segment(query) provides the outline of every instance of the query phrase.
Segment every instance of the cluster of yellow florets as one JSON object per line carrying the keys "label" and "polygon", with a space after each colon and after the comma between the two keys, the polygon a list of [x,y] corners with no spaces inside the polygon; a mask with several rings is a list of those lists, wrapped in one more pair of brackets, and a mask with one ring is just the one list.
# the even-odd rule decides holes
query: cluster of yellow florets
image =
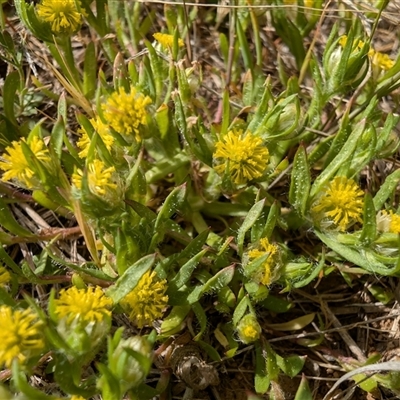
{"label": "cluster of yellow florets", "polygon": [[136,88],[132,86],[129,93],[128,93],[122,88],[110,95],[102,107],[105,119],[110,126],[117,132],[125,136],[135,135],[136,141],[140,142],[143,138],[141,132],[141,127],[147,125],[147,120],[148,114],[146,108],[152,102],[150,98],[138,92]]}
{"label": "cluster of yellow florets", "polygon": [[38,18],[50,24],[52,33],[57,34],[65,34],[69,35],[75,33],[81,26],[83,14],[77,7],[77,3],[73,0],[44,0],[36,7]]}
{"label": "cluster of yellow florets", "polygon": [[332,182],[330,182],[321,194],[312,209],[313,212],[326,218],[332,222],[339,230],[344,231],[352,224],[356,222],[362,223],[362,217],[364,201],[364,193],[358,186],[354,180],[343,177],[335,177]]}
{"label": "cluster of yellow florets", "polygon": [[[0,169],[4,171],[1,180],[6,181],[14,180],[28,188],[33,188],[37,182],[37,179],[30,163],[28,160],[29,155],[28,152],[28,148],[24,153],[23,146],[27,146],[33,154],[36,159],[44,163],[50,161],[50,157],[49,152],[42,139],[36,136],[34,136],[28,143],[25,138],[24,138],[19,141],[13,141],[11,146],[6,147],[5,152],[2,156],[4,161],[0,161]],[[33,158],[30,162],[33,163]]]}
{"label": "cluster of yellow florets", "polygon": [[253,135],[249,132],[245,133],[241,130],[234,130],[229,132],[218,141],[215,146],[214,158],[216,159],[217,164],[214,168],[221,175],[226,173],[231,176],[233,182],[237,184],[244,184],[254,179],[260,178],[263,174],[269,162],[269,153],[261,138]]}
{"label": "cluster of yellow florets", "polygon": [[168,297],[165,293],[167,289],[166,280],[159,280],[155,272],[147,271],[142,277],[135,288],[123,299],[121,303],[129,312],[130,317],[137,325],[140,328],[146,325],[151,325],[154,320],[161,317],[168,302]]}

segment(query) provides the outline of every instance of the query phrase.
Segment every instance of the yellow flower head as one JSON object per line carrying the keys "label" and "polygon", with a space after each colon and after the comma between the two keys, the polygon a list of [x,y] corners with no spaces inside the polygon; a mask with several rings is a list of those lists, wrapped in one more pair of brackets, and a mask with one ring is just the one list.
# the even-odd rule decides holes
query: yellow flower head
{"label": "yellow flower head", "polygon": [[[11,146],[6,147],[5,151],[9,154],[3,154],[2,159],[5,160],[0,162],[0,169],[5,171],[1,179],[4,181],[8,181],[12,179],[16,179],[28,188],[33,188],[35,181],[34,172],[29,165],[22,148],[22,142],[26,142],[24,137],[20,142],[13,141]],[[36,136],[34,136],[28,145],[38,160],[45,162],[50,160],[49,153],[42,139]]]}
{"label": "yellow flower head", "polygon": [[[162,46],[172,48],[174,39],[173,35],[160,33],[156,33],[154,34],[153,35],[154,39],[159,42]],[[180,38],[179,37],[178,42],[179,47],[183,47],[184,45],[184,41]]]}
{"label": "yellow flower head", "polygon": [[102,108],[104,112],[104,117],[112,128],[120,134],[127,135],[135,134],[136,141],[140,142],[142,138],[139,127],[147,124],[147,112],[146,107],[152,102],[149,97],[137,92],[136,87],[131,87],[130,93],[126,93],[123,88],[119,88],[119,92],[114,92],[107,100],[105,104],[103,104]]}
{"label": "yellow flower head", "polygon": [[395,62],[386,54],[374,51],[372,57],[372,61],[373,65],[374,65],[380,69],[384,70],[388,70],[392,68],[394,66]]}
{"label": "yellow flower head", "polygon": [[358,186],[354,180],[343,177],[335,177],[318,200],[316,205],[312,209],[313,212],[318,213],[322,213],[326,217],[332,220],[335,225],[343,232],[349,225],[355,222],[362,222],[362,218],[364,199],[364,193]]}
{"label": "yellow flower head", "polygon": [[[102,196],[106,195],[107,189],[113,190],[117,189],[117,185],[112,182],[112,178],[115,167],[110,167],[106,168],[104,163],[100,159],[96,159],[88,165],[88,176],[87,174],[88,184],[89,188],[92,193],[98,196]],[[72,182],[75,187],[81,190],[82,184],[83,171],[77,168],[77,172],[72,175]]]}
{"label": "yellow flower head", "polygon": [[378,212],[377,219],[377,226],[380,231],[400,234],[400,215],[394,213],[390,210],[389,212],[385,210],[381,210],[383,211]]}
{"label": "yellow flower head", "polygon": [[11,275],[10,274],[6,268],[2,266],[0,266],[0,287],[2,287],[9,283],[11,279]]}
{"label": "yellow flower head", "polygon": [[65,34],[70,35],[77,31],[80,27],[82,22],[82,13],[78,9],[74,0],[43,0],[41,4],[37,5],[36,11],[39,18],[46,22],[50,23],[52,33],[57,34]]}
{"label": "yellow flower head", "polygon": [[77,395],[73,395],[70,400],[86,400],[84,397]]}
{"label": "yellow flower head", "polygon": [[[115,139],[110,133],[107,125],[103,123],[99,117],[94,118],[89,120],[95,130],[99,135],[104,143],[108,151],[110,151]],[[78,140],[77,145],[81,150],[78,157],[83,158],[87,157],[89,148],[91,143],[90,138],[88,134],[85,129],[80,129],[79,131],[82,135],[80,139]]]}
{"label": "yellow flower head", "polygon": [[244,344],[248,344],[253,342],[260,338],[261,331],[261,327],[258,322],[256,318],[253,314],[246,314],[240,321],[237,327],[238,334],[240,339]]}
{"label": "yellow flower head", "polygon": [[268,238],[261,238],[258,246],[262,249],[254,249],[249,251],[248,254],[250,260],[253,260],[262,256],[269,254],[269,255],[263,266],[264,269],[261,276],[260,282],[265,285],[269,285],[271,283],[271,279],[272,271],[277,261],[275,256],[278,252],[277,246],[270,243],[269,242]]}
{"label": "yellow flower head", "polygon": [[42,327],[43,323],[37,319],[37,315],[30,309],[20,310],[13,310],[10,306],[1,305],[0,310],[0,368],[4,365],[10,369],[13,360],[17,359],[21,364],[32,355],[39,353],[43,349],[45,345],[42,334]]}
{"label": "yellow flower head", "polygon": [[230,174],[234,183],[239,184],[244,184],[253,179],[261,177],[267,166],[269,159],[269,154],[268,150],[263,143],[262,139],[253,135],[249,132],[244,135],[242,130],[237,131],[229,131],[227,135],[217,142],[215,146],[214,158],[223,162],[215,167],[216,173],[223,174],[226,170]]}
{"label": "yellow flower head", "polygon": [[145,325],[150,325],[156,319],[162,317],[164,308],[166,307],[168,301],[168,297],[165,293],[167,289],[166,280],[159,280],[155,272],[148,271],[142,276],[137,285],[122,301],[121,304],[125,307],[130,310],[129,314],[131,319],[136,322],[137,326],[141,328]]}
{"label": "yellow flower head", "polygon": [[111,311],[109,310],[113,305],[112,300],[106,297],[100,287],[89,287],[86,289],[79,289],[74,286],[66,290],[61,289],[59,299],[54,300],[55,308],[55,313],[60,319],[66,317],[68,324],[78,317],[81,322],[100,322],[104,320],[104,318],[111,316]]}

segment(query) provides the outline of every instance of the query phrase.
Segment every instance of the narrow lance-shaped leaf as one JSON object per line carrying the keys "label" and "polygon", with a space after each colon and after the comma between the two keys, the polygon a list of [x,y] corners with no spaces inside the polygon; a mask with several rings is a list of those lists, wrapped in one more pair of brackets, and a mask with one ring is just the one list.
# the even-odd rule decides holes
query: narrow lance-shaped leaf
{"label": "narrow lance-shaped leaf", "polygon": [[192,304],[192,309],[194,312],[200,325],[200,330],[193,338],[194,341],[198,341],[201,338],[205,331],[207,327],[207,317],[206,313],[204,309],[199,302],[194,302],[196,303]]}
{"label": "narrow lance-shaped leaf", "polygon": [[245,237],[246,232],[252,227],[260,216],[262,212],[265,203],[265,199],[262,199],[254,205],[249,211],[240,228],[239,228],[237,240],[238,248],[238,252],[241,257],[243,253],[243,245]]}
{"label": "narrow lance-shaped leaf", "polygon": [[267,392],[270,385],[270,380],[268,374],[266,363],[260,343],[255,342],[256,357],[255,380],[255,388],[256,392],[260,394],[264,394]]}
{"label": "narrow lance-shaped leaf", "polygon": [[237,306],[233,314],[233,318],[232,321],[235,328],[246,313],[248,308],[251,308],[251,304],[249,298],[246,296],[242,298],[242,299]]}
{"label": "narrow lance-shaped leaf", "polygon": [[307,159],[307,154],[303,145],[298,148],[293,163],[293,167],[291,177],[291,182],[289,194],[289,201],[301,217],[304,218],[306,212],[309,193],[311,185],[311,181],[310,170]]}
{"label": "narrow lance-shaped leaf", "polygon": [[191,275],[201,259],[207,253],[207,249],[201,251],[193,257],[179,269],[178,273],[175,276],[169,283],[170,288],[174,288],[174,290],[178,290],[190,279]]}
{"label": "narrow lance-shaped leaf", "polygon": [[376,210],[380,210],[383,206],[385,202],[394,191],[396,188],[400,180],[400,168],[387,177],[374,197],[373,202]]}
{"label": "narrow lance-shaped leaf", "polygon": [[376,212],[371,194],[370,193],[366,193],[364,200],[363,224],[363,228],[361,232],[360,243],[364,246],[368,246],[375,240],[377,235],[376,216]]}

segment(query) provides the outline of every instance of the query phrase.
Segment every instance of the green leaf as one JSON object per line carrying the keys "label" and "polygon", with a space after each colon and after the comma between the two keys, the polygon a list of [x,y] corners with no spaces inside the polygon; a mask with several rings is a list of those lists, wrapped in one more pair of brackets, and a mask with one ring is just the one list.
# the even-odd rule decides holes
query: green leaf
{"label": "green leaf", "polygon": [[266,358],[266,368],[270,381],[274,381],[277,382],[279,378],[279,368],[277,362],[277,355],[273,349],[271,347],[268,342],[265,342]]}
{"label": "green leaf", "polygon": [[158,213],[155,224],[155,229],[157,229],[164,221],[168,219],[177,212],[181,210],[184,202],[186,198],[187,186],[186,184],[181,185],[181,186],[174,188],[172,192],[167,197]]}
{"label": "green leaf", "polygon": [[377,235],[376,216],[376,212],[371,194],[366,192],[364,199],[363,225],[363,227],[359,241],[362,246],[368,246],[375,241]]}
{"label": "green leaf", "polygon": [[[135,398],[142,400],[150,400],[155,398],[159,396],[161,393],[158,389],[159,388],[155,389],[152,387],[143,383],[141,383],[138,387],[131,390],[130,392],[134,393],[136,397]],[[109,400],[115,400],[115,397],[113,397],[113,398]]]}
{"label": "green leaf", "polygon": [[265,237],[270,238],[272,234],[278,220],[279,214],[280,216],[280,207],[279,202],[275,200],[270,209],[268,215],[261,237]]}
{"label": "green leaf", "polygon": [[108,367],[100,362],[96,363],[96,367],[99,371],[101,373],[101,377],[99,381],[99,386],[101,390],[103,400],[111,400],[120,399],[120,384],[118,379],[114,377],[114,376]]}
{"label": "green leaf", "polygon": [[235,309],[232,320],[233,325],[235,328],[246,313],[248,308],[252,309],[248,296],[244,296],[241,300]]}
{"label": "green leaf", "polygon": [[372,285],[367,287],[369,291],[374,297],[376,300],[386,305],[387,304],[394,298],[394,292],[390,290],[386,290],[382,287],[378,285]]}
{"label": "green leaf", "polygon": [[283,298],[280,298],[273,295],[269,294],[267,298],[258,303],[267,309],[272,311],[275,313],[284,313],[288,311],[293,307],[293,303]]}
{"label": "green leaf", "polygon": [[291,181],[289,193],[289,201],[299,215],[304,219],[306,211],[308,199],[311,185],[311,181],[310,168],[307,160],[307,156],[305,148],[302,144],[298,149],[294,158],[292,172],[291,177]]}
{"label": "green leaf", "polygon": [[293,22],[288,19],[287,14],[285,9],[280,7],[274,7],[272,14],[272,21],[278,35],[285,43],[289,48],[291,52],[295,57],[298,70],[300,70],[303,64],[306,53],[305,51],[303,39],[299,30]]}
{"label": "green leaf", "polygon": [[21,269],[7,253],[4,247],[2,246],[0,246],[0,258],[5,265],[12,269],[13,272],[18,276],[22,276],[22,272]]}
{"label": "green leaf", "polygon": [[270,328],[279,331],[283,331],[300,330],[311,323],[314,319],[316,314],[314,313],[310,313],[294,319],[287,322],[282,323],[270,324],[265,324]]}
{"label": "green leaf", "polygon": [[17,303],[16,302],[11,296],[4,288],[0,286],[0,304],[2,305],[6,305],[11,307],[15,307]]}
{"label": "green leaf", "polygon": [[202,257],[206,254],[208,250],[206,249],[201,251],[193,257],[179,269],[178,273],[175,276],[169,283],[169,290],[176,290],[180,289],[183,285],[187,283],[191,276],[194,270],[200,261]]}
{"label": "green leaf", "polygon": [[174,306],[167,317],[163,321],[161,325],[161,336],[169,337],[174,334],[180,331],[183,327],[183,322],[191,309],[191,305],[186,305],[184,306]]}
{"label": "green leaf", "polygon": [[234,307],[236,303],[236,297],[233,291],[227,286],[218,291],[218,302],[230,308]]}
{"label": "green leaf", "polygon": [[241,257],[243,254],[243,244],[245,237],[246,232],[254,225],[260,216],[263,210],[265,203],[265,199],[263,199],[252,206],[238,231],[237,241],[238,247],[238,253]]}
{"label": "green leaf", "polygon": [[226,286],[230,283],[232,279],[235,272],[235,265],[231,265],[221,270],[205,283],[202,288],[202,293],[208,293],[212,291],[217,291]]}
{"label": "green leaf", "polygon": [[50,142],[50,147],[55,153],[60,160],[62,154],[62,150],[65,134],[66,136],[65,121],[66,121],[65,116],[67,107],[65,94],[63,92],[60,96],[58,106],[58,115],[57,120],[52,130]]}
{"label": "green leaf", "polygon": [[222,122],[221,129],[220,131],[222,136],[228,133],[228,128],[230,124],[230,103],[229,90],[225,88],[223,95],[222,103],[223,109]]}
{"label": "green leaf", "polygon": [[[81,381],[81,377],[82,367],[79,361],[70,361],[65,354],[58,353],[56,357],[54,376],[55,380],[59,385],[62,390],[67,393],[71,393],[77,395],[87,398],[92,397],[97,391],[95,387],[89,388],[80,387],[75,383]],[[87,385],[88,382],[83,381],[82,386]]]}
{"label": "green leaf", "polygon": [[212,346],[208,343],[201,340],[198,340],[197,343],[207,354],[211,359],[212,361],[217,362],[222,362],[222,360],[217,350]]}
{"label": "green leaf", "polygon": [[371,273],[389,276],[393,275],[399,272],[398,267],[394,265],[392,268],[388,267],[379,261],[371,249],[365,248],[361,249],[358,251],[347,245],[342,244],[336,239],[334,235],[328,235],[315,230],[315,233],[323,243],[340,255],[346,260],[362,268]]}
{"label": "green leaf", "polygon": [[182,61],[178,61],[176,64],[176,74],[178,82],[179,91],[182,103],[185,107],[187,107],[191,100],[192,94],[184,66]]}
{"label": "green leaf", "polygon": [[212,291],[218,291],[222,288],[228,285],[233,278],[235,270],[235,266],[231,265],[221,270],[215,275],[208,280],[204,285],[196,287],[187,297],[187,301],[191,304],[199,300],[202,294],[211,292]]}
{"label": "green leaf", "polygon": [[24,372],[20,368],[18,360],[14,359],[12,366],[12,380],[14,385],[17,390],[27,396],[28,399],[43,400],[56,400],[60,397],[51,396],[47,395],[43,392],[35,388],[28,383],[27,378]]}
{"label": "green leaf", "polygon": [[241,23],[240,19],[238,18],[236,22],[236,34],[239,41],[239,43],[242,55],[245,68],[247,70],[253,71],[254,69],[254,65],[249,46],[248,38],[246,36]]}
{"label": "green leaf", "polygon": [[296,393],[295,398],[294,400],[313,400],[312,392],[311,391],[309,387],[308,382],[303,373],[302,378],[300,384]]}
{"label": "green leaf", "polygon": [[83,70],[83,92],[87,99],[91,99],[96,91],[97,66],[97,60],[95,47],[94,42],[90,41],[89,42],[86,47],[84,63]]}
{"label": "green leaf", "polygon": [[18,71],[14,71],[9,73],[6,78],[4,83],[3,90],[3,103],[4,113],[7,118],[13,125],[18,126],[18,123],[16,119],[15,112],[15,107],[16,93],[19,88],[20,84],[20,76]]}
{"label": "green leaf", "polygon": [[301,357],[296,355],[285,357],[284,358],[278,355],[276,356],[277,360],[277,363],[280,369],[287,375],[291,378],[292,378],[299,374],[303,368],[306,358],[305,356]]}
{"label": "green leaf", "polygon": [[7,204],[4,200],[4,198],[0,197],[0,226],[14,234],[24,238],[32,238],[36,237],[32,233],[21,226],[15,219]]}
{"label": "green leaf", "polygon": [[155,261],[155,255],[151,254],[144,257],[128,268],[122,276],[117,280],[115,284],[107,290],[107,295],[112,299],[115,304],[119,302],[122,299],[136,287],[140,279],[153,265]]}
{"label": "green leaf", "polygon": [[201,338],[205,331],[207,327],[207,317],[206,313],[204,309],[200,304],[199,302],[196,302],[192,304],[192,310],[193,310],[200,325],[200,330],[193,338],[194,341],[198,341]]}
{"label": "green leaf", "polygon": [[255,380],[255,389],[258,394],[264,394],[268,391],[270,384],[270,380],[267,369],[266,362],[263,354],[263,350],[259,342],[255,342],[256,357]]}
{"label": "green leaf", "polygon": [[141,217],[145,219],[147,223],[152,223],[157,217],[157,216],[151,209],[144,205],[136,201],[128,199],[124,201]]}
{"label": "green leaf", "polygon": [[386,178],[384,182],[374,197],[373,201],[375,209],[380,210],[383,206],[385,202],[391,195],[395,191],[398,184],[400,180],[400,169],[398,169],[388,176]]}

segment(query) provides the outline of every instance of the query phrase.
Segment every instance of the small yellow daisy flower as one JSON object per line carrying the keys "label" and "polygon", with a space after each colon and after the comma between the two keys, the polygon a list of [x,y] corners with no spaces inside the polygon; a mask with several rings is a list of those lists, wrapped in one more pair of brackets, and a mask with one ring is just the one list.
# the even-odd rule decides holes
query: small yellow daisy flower
{"label": "small yellow daisy flower", "polygon": [[262,256],[269,254],[269,255],[263,266],[264,269],[261,276],[260,282],[265,285],[269,285],[271,282],[272,269],[276,263],[275,255],[276,255],[278,251],[278,247],[276,245],[269,243],[268,238],[262,238],[259,243],[260,249],[254,249],[249,251],[248,254],[250,260],[253,260]]}
{"label": "small yellow daisy flower", "polygon": [[45,343],[42,334],[42,327],[43,323],[38,319],[36,314],[31,309],[19,310],[13,310],[10,306],[1,305],[0,310],[0,369],[3,365],[9,369],[14,359],[17,359],[20,363],[24,363],[26,359],[33,355],[41,352],[45,348]]}
{"label": "small yellow daisy flower", "polygon": [[128,308],[130,318],[135,321],[138,327],[141,328],[145,325],[151,325],[153,321],[163,316],[163,311],[168,302],[168,297],[165,293],[167,289],[166,280],[159,280],[155,272],[148,271],[142,276],[137,285],[121,302],[122,306]]}
{"label": "small yellow daisy flower", "polygon": [[11,276],[7,269],[5,267],[1,266],[0,267],[0,287],[2,287],[9,283],[11,280]]}
{"label": "small yellow daisy flower", "polygon": [[147,112],[146,108],[152,101],[149,97],[137,92],[136,87],[131,87],[130,93],[126,93],[124,89],[120,88],[118,92],[114,92],[107,100],[105,104],[103,104],[102,108],[104,112],[104,117],[113,129],[120,134],[128,136],[134,134],[136,141],[140,142],[142,138],[140,131],[140,127],[147,124]]}
{"label": "small yellow daisy flower", "polygon": [[[0,162],[0,169],[4,171],[1,181],[8,181],[15,179],[22,183],[28,188],[33,188],[35,180],[34,177],[35,173],[30,167],[22,149],[22,142],[27,142],[24,137],[20,142],[13,141],[11,146],[6,147],[5,151],[9,154],[4,153],[2,156],[3,161]],[[34,136],[28,145],[37,159],[43,162],[50,161],[49,153],[42,139],[36,136]]]}
{"label": "small yellow daisy flower", "polygon": [[[110,133],[107,125],[98,117],[89,120],[95,130],[99,135],[103,141],[106,148],[110,151],[112,146],[114,143],[115,139]],[[80,139],[78,140],[77,145],[81,150],[78,155],[81,159],[87,157],[88,152],[91,142],[90,138],[88,134],[85,129],[80,129],[79,131],[82,135]]]}
{"label": "small yellow daisy flower", "polygon": [[[154,39],[159,42],[162,46],[172,48],[174,39],[173,35],[160,33],[156,33],[154,34],[153,35]],[[180,38],[179,37],[178,42],[179,47],[183,47],[184,45],[184,41]]]}
{"label": "small yellow daisy flower", "polygon": [[242,130],[235,131],[231,131],[215,144],[216,149],[213,156],[218,162],[223,162],[213,168],[221,175],[228,171],[231,176],[234,183],[239,184],[244,184],[251,180],[258,178],[262,176],[268,164],[269,158],[269,154],[268,150],[263,143],[262,139],[253,135],[249,132],[244,135]]}
{"label": "small yellow daisy flower", "polygon": [[[115,170],[114,166],[106,168],[104,163],[100,160],[96,159],[88,165],[88,184],[90,191],[94,194],[98,196],[104,196],[108,189],[114,190],[117,189],[117,185],[112,182],[112,177]],[[76,188],[81,189],[82,183],[83,171],[77,168],[77,172],[72,175],[72,183]]]}
{"label": "small yellow daisy flower", "polygon": [[54,299],[55,309],[55,314],[60,318],[66,318],[68,323],[72,322],[77,317],[84,322],[102,322],[106,317],[110,317],[111,313],[110,309],[113,304],[112,300],[106,297],[99,286],[93,287],[89,287],[86,289],[79,289],[74,286],[66,290],[61,289],[59,299]]}
{"label": "small yellow daisy flower", "polygon": [[57,34],[65,34],[70,35],[76,32],[81,26],[83,14],[78,9],[74,0],[43,0],[36,8],[38,17],[44,21],[50,23],[52,33]]}
{"label": "small yellow daisy flower", "polygon": [[321,213],[326,217],[332,220],[335,225],[342,231],[346,230],[349,225],[356,222],[362,223],[362,219],[364,199],[364,193],[358,186],[354,180],[343,177],[335,177],[318,200],[312,211],[316,213]]}

